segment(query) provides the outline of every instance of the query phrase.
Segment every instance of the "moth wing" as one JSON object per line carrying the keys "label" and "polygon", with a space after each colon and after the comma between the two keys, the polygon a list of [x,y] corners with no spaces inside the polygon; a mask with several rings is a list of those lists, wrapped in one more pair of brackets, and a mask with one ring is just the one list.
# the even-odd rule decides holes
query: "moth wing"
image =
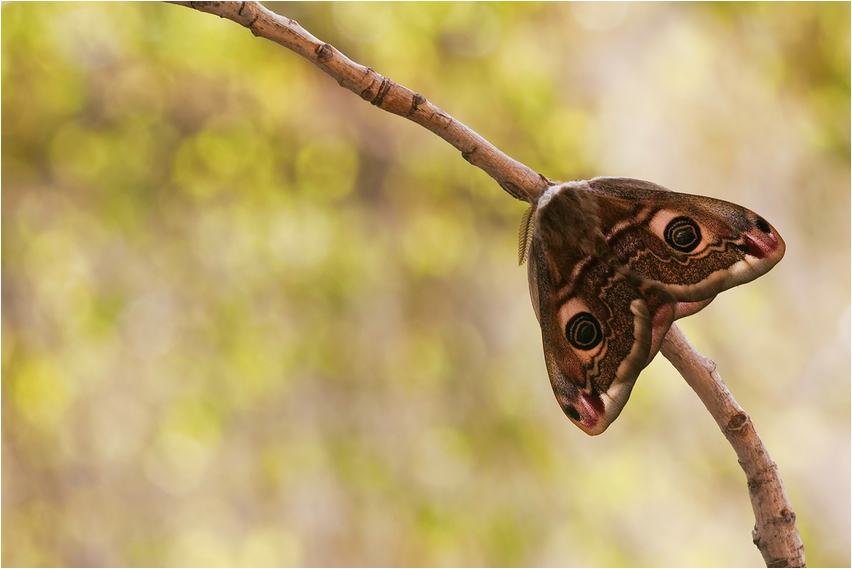
{"label": "moth wing", "polygon": [[664,291],[652,286],[637,286],[597,258],[571,250],[548,248],[541,239],[534,238],[531,244],[528,269],[531,297],[541,326],[546,366],[555,395],[566,416],[589,435],[601,434],[617,417],[626,403],[638,375],[656,353],[674,317],[675,300]]}
{"label": "moth wing", "polygon": [[656,354],[673,320],[701,310],[722,290],[750,281],[768,271],[784,256],[785,244],[770,223],[746,208],[711,198],[675,193],[649,182],[620,178],[596,178],[588,182],[571,182],[550,188],[539,200],[529,253],[528,271],[531,296],[542,330],[546,366],[555,395],[567,416],[584,431],[593,435],[604,431],[625,405],[638,374]]}
{"label": "moth wing", "polygon": [[601,224],[605,231],[605,239],[618,258],[643,280],[657,284],[677,300],[676,318],[696,312],[708,304],[716,294],[734,286],[746,283],[764,274],[780,261],[785,251],[785,244],[778,233],[767,221],[747,208],[717,199],[673,192],[650,182],[621,178],[595,178],[589,182],[590,189],[597,194],[601,209]]}

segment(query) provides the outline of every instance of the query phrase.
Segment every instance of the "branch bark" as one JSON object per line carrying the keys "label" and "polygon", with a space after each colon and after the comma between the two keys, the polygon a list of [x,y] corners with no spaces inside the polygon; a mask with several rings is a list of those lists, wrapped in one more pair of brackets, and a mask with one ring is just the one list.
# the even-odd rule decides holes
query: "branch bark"
{"label": "branch bark", "polygon": [[339,84],[377,107],[415,122],[434,133],[461,151],[463,158],[489,175],[506,191],[516,199],[533,203],[554,182],[505,154],[477,133],[430,102],[423,96],[379,74],[371,68],[355,63],[329,44],[321,41],[305,30],[294,20],[283,17],[267,9],[257,2],[199,1],[175,1],[170,3],[181,5],[229,19],[250,29],[255,36],[266,38],[295,52],[315,65],[336,80]]}
{"label": "branch bark", "polygon": [[[459,150],[467,161],[489,174],[504,190],[517,199],[533,203],[554,182],[506,155],[477,133],[429,102],[426,98],[364,66],[352,61],[332,46],[314,37],[295,21],[276,14],[254,1],[238,2],[214,1],[178,1],[170,2],[229,19],[251,30],[254,35],[271,40],[299,54],[336,80],[339,84],[377,107],[415,122],[436,134]],[[747,478],[749,493],[756,521],[752,536],[768,567],[805,567],[804,548],[799,535],[795,515],[787,497],[775,463],[771,459],[750,418],[737,403],[716,372],[715,364],[694,349],[674,323],[664,341],[661,350],[701,399],[734,449]]]}

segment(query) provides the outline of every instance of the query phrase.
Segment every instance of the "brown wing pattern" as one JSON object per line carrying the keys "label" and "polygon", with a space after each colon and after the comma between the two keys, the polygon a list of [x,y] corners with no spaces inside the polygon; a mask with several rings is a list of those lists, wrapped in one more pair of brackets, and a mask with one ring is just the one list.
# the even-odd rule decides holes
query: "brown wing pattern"
{"label": "brown wing pattern", "polygon": [[648,182],[617,178],[597,178],[589,182],[571,182],[553,187],[542,196],[536,209],[528,266],[531,297],[541,326],[547,370],[557,399],[567,416],[588,434],[600,434],[619,415],[641,370],[654,358],[673,319],[696,312],[708,304],[718,292],[756,278],[774,266],[784,254],[784,243],[771,225],[749,210],[720,200],[671,192]]}

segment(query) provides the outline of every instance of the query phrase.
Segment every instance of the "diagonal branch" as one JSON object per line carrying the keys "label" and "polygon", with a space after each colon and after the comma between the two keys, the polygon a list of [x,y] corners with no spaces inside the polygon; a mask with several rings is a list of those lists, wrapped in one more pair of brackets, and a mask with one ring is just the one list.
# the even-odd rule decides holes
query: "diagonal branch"
{"label": "diagonal branch", "polygon": [[534,203],[552,182],[523,164],[511,158],[470,128],[429,102],[426,98],[364,66],[352,61],[332,46],[319,40],[304,29],[294,20],[283,17],[267,9],[257,2],[199,1],[175,1],[171,2],[229,19],[250,29],[254,35],[271,40],[297,53],[331,76],[341,85],[377,107],[410,120],[433,132],[462,152],[463,158],[489,175],[508,193],[519,200]]}
{"label": "diagonal branch", "polygon": [[[508,193],[519,200],[535,203],[552,181],[506,155],[477,133],[429,102],[426,98],[351,60],[330,45],[312,36],[295,21],[269,11],[257,2],[191,1],[174,1],[174,3],[229,19],[250,29],[254,35],[274,41],[304,57],[336,80],[340,85],[381,109],[409,119],[436,134],[459,150],[467,161],[486,172]],[[749,492],[756,519],[753,538],[768,567],[804,567],[804,551],[793,512],[777,469],[757,433],[751,420],[730,394],[715,369],[715,364],[694,350],[676,325],[672,325],[660,350],[698,395],[718,424],[734,449],[747,478]]]}

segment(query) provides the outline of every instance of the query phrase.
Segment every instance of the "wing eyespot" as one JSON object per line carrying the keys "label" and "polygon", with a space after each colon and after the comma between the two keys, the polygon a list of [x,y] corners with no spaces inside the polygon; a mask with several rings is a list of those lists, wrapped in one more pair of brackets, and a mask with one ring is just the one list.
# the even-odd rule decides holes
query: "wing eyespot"
{"label": "wing eyespot", "polygon": [[688,253],[696,249],[701,242],[702,237],[700,229],[696,222],[685,216],[673,218],[665,228],[664,237],[667,244],[674,249],[681,252]]}
{"label": "wing eyespot", "polygon": [[567,339],[572,346],[580,350],[590,350],[597,346],[603,339],[600,325],[595,317],[587,312],[580,312],[572,317],[567,324],[565,332]]}

